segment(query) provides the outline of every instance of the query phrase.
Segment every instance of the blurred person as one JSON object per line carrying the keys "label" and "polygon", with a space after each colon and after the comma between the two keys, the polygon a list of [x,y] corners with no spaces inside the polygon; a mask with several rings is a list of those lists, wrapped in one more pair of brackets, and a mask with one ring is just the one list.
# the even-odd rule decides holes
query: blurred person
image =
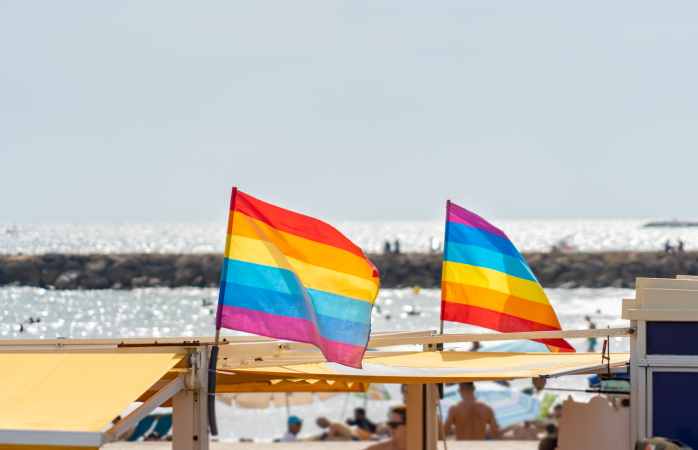
{"label": "blurred person", "polygon": [[303,421],[299,417],[295,416],[289,416],[287,422],[287,430],[286,432],[279,441],[282,442],[292,442],[298,440],[298,436],[302,428]]}
{"label": "blurred person", "polygon": [[503,429],[501,432],[501,436],[506,436],[505,439],[518,440],[538,440],[538,436],[539,432],[538,429],[533,421],[528,421],[528,420],[521,423],[512,425]]}
{"label": "blurred person", "polygon": [[673,253],[673,247],[670,241],[670,240],[667,239],[664,244],[664,252],[667,253]]}
{"label": "blurred person", "polygon": [[406,450],[407,446],[406,425],[406,417],[407,411],[405,406],[398,406],[390,409],[387,425],[389,427],[391,436],[389,440],[372,445],[366,448],[365,450]]}
{"label": "blurred person", "polygon": [[546,434],[539,443],[538,450],[555,450],[558,444],[557,431],[557,427],[553,424],[548,424],[546,427]]}
{"label": "blurred person", "polygon": [[[588,337],[587,340],[588,349],[586,350],[589,352],[595,352],[596,347],[597,343],[597,338],[595,337]],[[587,323],[590,330],[596,329],[596,324],[592,321],[590,316],[588,315],[584,317]]]}
{"label": "blurred person", "polygon": [[324,430],[318,440],[358,440],[350,428],[343,424],[338,422],[332,422],[325,417],[319,417],[316,421],[317,426],[323,430]]}
{"label": "blurred person", "polygon": [[562,404],[557,404],[553,407],[553,411],[551,417],[554,421],[558,423],[562,416],[563,409]]}
{"label": "blurred person", "polygon": [[392,249],[391,244],[387,239],[384,243],[383,252],[384,254],[388,254],[392,253]]}
{"label": "blurred person", "polygon": [[534,387],[536,393],[540,392],[544,390],[547,383],[547,382],[546,378],[539,376],[531,379],[533,387]]}
{"label": "blurred person", "polygon": [[351,426],[355,426],[359,429],[367,432],[371,434],[376,433],[377,426],[371,421],[367,418],[365,409],[360,407],[354,409],[354,417],[346,420],[347,425]]}
{"label": "blurred person", "polygon": [[475,387],[473,382],[459,384],[459,392],[463,400],[449,409],[448,416],[444,427],[446,436],[455,434],[456,440],[474,440],[495,439],[499,438],[500,431],[492,409],[487,405],[476,400],[475,395]]}

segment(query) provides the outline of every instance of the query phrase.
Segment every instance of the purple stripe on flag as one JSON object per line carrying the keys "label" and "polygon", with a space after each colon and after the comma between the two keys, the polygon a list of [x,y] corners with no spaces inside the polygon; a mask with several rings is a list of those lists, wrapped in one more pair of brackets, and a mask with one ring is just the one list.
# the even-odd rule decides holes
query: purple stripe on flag
{"label": "purple stripe on flag", "polygon": [[328,361],[334,362],[356,368],[361,368],[361,361],[366,348],[362,347],[329,340],[317,334],[311,322],[304,319],[270,314],[255,310],[233,306],[223,305],[220,312],[221,322],[223,327],[270,337],[307,343],[315,345],[319,348]]}
{"label": "purple stripe on flag", "polygon": [[481,229],[508,239],[508,238],[504,232],[491,224],[481,217],[476,214],[465,209],[453,203],[449,203],[448,206],[447,217],[447,221],[452,222],[459,223],[476,228]]}

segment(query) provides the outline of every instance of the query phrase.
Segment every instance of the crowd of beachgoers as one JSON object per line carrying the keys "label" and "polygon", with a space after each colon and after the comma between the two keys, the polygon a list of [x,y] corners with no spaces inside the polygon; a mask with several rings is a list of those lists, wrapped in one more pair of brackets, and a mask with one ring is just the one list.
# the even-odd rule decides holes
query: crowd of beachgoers
{"label": "crowd of beachgoers", "polygon": [[[461,383],[458,387],[461,401],[449,408],[445,421],[439,420],[439,439],[464,441],[473,440],[494,440],[503,439],[523,441],[539,441],[539,450],[555,449],[557,445],[557,424],[564,411],[561,403],[550,407],[539,419],[526,421],[503,428],[497,422],[493,409],[484,402],[478,400],[475,395],[475,383]],[[286,433],[275,442],[315,441],[367,441],[366,450],[405,450],[407,442],[407,408],[402,404],[390,408],[385,422],[375,423],[368,418],[364,408],[355,408],[353,417],[347,418],[345,422],[332,421],[325,417],[319,417],[314,420],[322,432],[316,435],[302,437],[304,419],[294,415],[288,417]],[[540,393],[545,387],[545,379],[535,379],[533,382],[534,390]],[[403,395],[407,392],[403,385]]]}

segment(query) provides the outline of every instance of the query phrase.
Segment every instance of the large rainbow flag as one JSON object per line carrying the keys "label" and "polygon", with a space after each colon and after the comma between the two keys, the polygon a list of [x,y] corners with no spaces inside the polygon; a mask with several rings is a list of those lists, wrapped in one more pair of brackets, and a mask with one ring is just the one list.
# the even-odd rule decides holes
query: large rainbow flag
{"label": "large rainbow flag", "polygon": [[[508,238],[505,233],[477,215],[449,201],[447,205],[447,214],[443,264],[442,269],[442,296],[441,319],[475,325],[503,332],[559,330],[560,326],[557,316],[540,284],[523,257]],[[563,339],[540,339],[551,351],[574,351],[573,347]]]}
{"label": "large rainbow flag", "polygon": [[232,194],[226,246],[222,271],[217,320],[217,326],[277,338],[314,344],[320,349],[327,360],[359,368],[369,339],[372,307],[379,288],[378,272],[360,249],[333,227],[319,220],[266,203],[234,188]]}

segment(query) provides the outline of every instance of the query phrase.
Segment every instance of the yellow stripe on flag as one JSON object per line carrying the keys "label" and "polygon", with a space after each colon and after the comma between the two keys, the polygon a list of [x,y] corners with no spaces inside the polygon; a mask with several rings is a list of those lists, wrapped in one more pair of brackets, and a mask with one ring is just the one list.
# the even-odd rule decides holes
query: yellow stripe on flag
{"label": "yellow stripe on flag", "polygon": [[284,254],[274,244],[260,240],[231,234],[229,254],[227,258],[240,260],[246,262],[274,267],[293,271],[300,279],[301,283],[308,288],[314,289],[365,301],[372,303],[376,296],[378,289],[377,278],[365,278],[309,264]]}
{"label": "yellow stripe on flag", "polygon": [[517,297],[522,299],[549,305],[549,302],[542,288],[538,283],[509,275],[495,270],[454,262],[444,261],[442,280],[448,282],[474,286],[488,289]]}
{"label": "yellow stripe on flag", "polygon": [[263,222],[236,211],[231,213],[231,220],[234,224],[232,234],[249,238],[263,240],[276,246],[284,255],[315,266],[324,267],[336,271],[346,273],[364,278],[372,278],[374,268],[363,258],[343,249],[294,235],[277,229]]}

